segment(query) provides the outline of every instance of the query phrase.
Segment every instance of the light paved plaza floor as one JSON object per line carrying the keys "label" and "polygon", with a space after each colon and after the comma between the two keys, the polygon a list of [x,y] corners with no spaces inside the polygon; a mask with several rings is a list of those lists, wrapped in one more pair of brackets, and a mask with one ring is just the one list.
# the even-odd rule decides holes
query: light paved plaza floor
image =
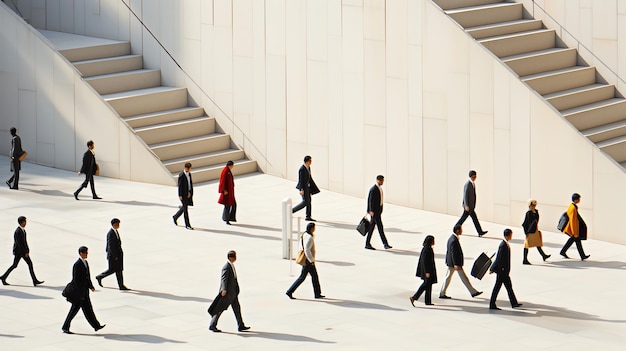
{"label": "light paved plaza floor", "polygon": [[[512,310],[502,289],[498,302],[503,311],[489,312],[488,299],[496,277],[488,276],[481,281],[471,278],[473,285],[485,294],[472,299],[456,276],[448,291],[451,301],[436,298],[445,276],[445,245],[456,217],[386,204],[383,218],[392,250],[384,250],[376,232],[373,241],[377,251],[364,250],[364,240],[353,228],[365,208],[364,200],[324,191],[313,197],[313,216],[318,219],[317,237],[318,269],[325,300],[314,300],[309,277],[295,294],[296,300],[289,300],[284,293],[295,278],[299,266],[282,259],[280,201],[287,196],[298,202],[295,182],[260,174],[239,177],[235,179],[238,204],[238,224],[229,227],[220,220],[221,206],[217,204],[217,185],[213,182],[196,186],[191,218],[195,231],[173,226],[171,217],[178,205],[175,188],[96,177],[96,190],[103,200],[93,201],[87,188],[76,202],[71,195],[84,178],[73,173],[24,163],[19,192],[0,187],[0,272],[12,263],[12,238],[18,215],[28,216],[28,239],[36,273],[45,284],[33,288],[24,262],[8,277],[9,286],[0,286],[0,343],[2,349],[33,350],[375,350],[480,350],[491,349],[622,350],[626,329],[624,304],[626,247],[590,240],[583,243],[591,258],[581,263],[573,247],[568,261],[557,254],[567,237],[550,231],[553,223],[543,220],[545,250],[553,256],[544,264],[534,248],[529,255],[533,266],[522,266],[523,234],[521,228],[514,228],[511,280],[523,308]],[[106,269],[105,238],[111,217],[121,218],[121,233],[125,255],[125,279],[132,292],[117,291],[114,275],[105,279],[91,296],[97,317],[107,327],[96,333],[89,326],[80,312],[70,327],[77,335],[63,335],[60,329],[69,307],[60,292],[71,277],[71,268],[80,245],[88,246],[92,277]],[[225,311],[220,321],[221,335],[208,331],[208,306],[218,291],[220,270],[230,249],[238,250],[237,271],[241,288],[240,300],[244,319],[252,328],[248,333],[238,333],[232,311]],[[407,299],[422,282],[415,277],[417,257],[425,234],[434,234],[439,283],[432,289],[435,306],[425,307],[421,298],[414,309]],[[469,220],[462,238],[467,272],[480,251],[495,252],[505,226],[484,222],[489,235],[478,239]],[[7,157],[0,157],[0,164],[7,165],[4,177],[9,178]]]}

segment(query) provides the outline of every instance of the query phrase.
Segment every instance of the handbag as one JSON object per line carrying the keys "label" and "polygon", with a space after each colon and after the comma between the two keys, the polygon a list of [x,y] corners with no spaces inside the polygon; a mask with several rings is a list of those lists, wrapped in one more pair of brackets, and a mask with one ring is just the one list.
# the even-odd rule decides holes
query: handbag
{"label": "handbag", "polygon": [[27,151],[23,151],[23,153],[18,157],[20,158],[18,158],[21,163],[28,155],[28,152]]}
{"label": "handbag", "polygon": [[370,222],[367,218],[367,216],[364,216],[357,225],[356,228],[357,231],[363,236],[365,236],[370,226]]}
{"label": "handbag", "polygon": [[561,216],[559,220],[557,225],[557,229],[562,232],[564,231],[569,221],[569,218],[566,211]]}
{"label": "handbag", "polygon": [[99,176],[100,172],[100,168],[98,164],[96,162],[96,168],[94,176],[95,174],[95,176]]}
{"label": "handbag", "polygon": [[543,246],[542,235],[541,231],[537,230],[535,233],[531,233],[526,236],[526,243],[525,248],[539,247]]}
{"label": "handbag", "polygon": [[[303,266],[306,266],[307,259],[303,249],[300,249],[300,250],[296,259],[296,263]],[[304,235],[303,233],[301,237],[302,247],[304,247],[303,242],[303,235]]]}

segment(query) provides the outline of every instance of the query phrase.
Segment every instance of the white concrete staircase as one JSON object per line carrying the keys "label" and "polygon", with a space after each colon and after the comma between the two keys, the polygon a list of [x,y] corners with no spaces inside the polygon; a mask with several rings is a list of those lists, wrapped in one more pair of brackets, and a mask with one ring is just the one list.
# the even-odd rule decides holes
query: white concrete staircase
{"label": "white concrete staircase", "polygon": [[195,183],[217,179],[227,160],[235,161],[234,174],[243,174],[257,171],[256,162],[247,159],[243,151],[234,146],[229,135],[219,132],[216,128],[215,119],[206,115],[202,107],[189,106],[187,88],[161,86],[160,70],[143,69],[143,56],[131,54],[129,42],[108,42],[59,50],[78,70],[86,83],[90,84],[147,145],[175,178],[182,169],[185,162],[192,162]]}
{"label": "white concrete staircase", "polygon": [[448,15],[463,27],[465,31],[488,49],[513,70],[521,80],[544,97],[552,105],[575,127],[609,156],[626,168],[626,101],[616,90],[615,86],[606,84],[599,80],[596,69],[583,64],[578,58],[576,49],[559,46],[555,30],[545,28],[542,21],[524,17],[523,4],[496,0],[432,0]]}

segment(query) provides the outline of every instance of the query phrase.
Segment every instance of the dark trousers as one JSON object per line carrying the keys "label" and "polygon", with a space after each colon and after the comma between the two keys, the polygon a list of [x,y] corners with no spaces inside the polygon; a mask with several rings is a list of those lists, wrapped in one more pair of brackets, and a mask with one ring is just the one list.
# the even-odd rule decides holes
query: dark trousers
{"label": "dark trousers", "polygon": [[585,255],[584,250],[582,246],[582,242],[580,238],[576,238],[572,236],[570,236],[568,240],[564,246],[561,251],[561,255],[565,254],[567,250],[571,247],[573,243],[575,243],[579,254],[581,258],[582,259]]}
{"label": "dark trousers", "polygon": [[236,222],[236,212],[237,206],[236,201],[232,206],[224,205],[224,208],[222,216],[222,220],[226,222],[230,222],[231,221]]}
{"label": "dark trousers", "polygon": [[86,297],[78,303],[72,303],[70,310],[62,327],[63,330],[69,330],[71,322],[76,315],[81,308],[85,317],[89,323],[94,329],[99,328],[100,324],[96,317],[90,300],[89,293],[87,293]]}
{"label": "dark trousers", "polygon": [[287,293],[293,294],[296,290],[304,281],[308,273],[311,275],[314,293],[314,296],[317,297],[321,295],[321,289],[319,281],[318,272],[317,274],[316,266],[312,264],[307,260],[307,264],[303,267],[300,275],[288,290]]}
{"label": "dark trousers", "polygon": [[497,277],[495,285],[493,289],[490,301],[490,307],[496,307],[496,302],[497,296],[500,290],[502,285],[504,284],[508,294],[511,305],[514,306],[518,304],[516,297],[513,291],[511,280],[509,274],[497,274]]}
{"label": "dark trousers", "polygon": [[106,277],[115,273],[117,280],[119,289],[120,288],[124,287],[123,271],[120,269],[112,268],[109,264],[109,268],[105,271],[100,274],[100,275],[96,276],[96,279],[102,279]]}
{"label": "dark trousers", "polygon": [[425,292],[425,304],[431,304],[431,298],[432,288],[433,282],[429,279],[425,279],[413,296],[413,300],[418,300],[421,295]]}
{"label": "dark trousers", "polygon": [[302,196],[302,202],[297,205],[292,209],[292,213],[294,213],[306,207],[306,217],[309,218],[311,217],[312,209],[311,198],[311,194],[308,188],[304,188],[304,193]]}
{"label": "dark trousers", "polygon": [[10,162],[12,162],[12,166],[13,174],[9,180],[7,181],[12,189],[18,189],[19,179],[19,175],[21,166],[21,162],[17,159],[14,159]]}
{"label": "dark trousers", "polygon": [[474,209],[469,210],[471,211],[464,211],[461,217],[456,224],[458,225],[462,225],[464,223],[468,216],[471,216],[473,222],[476,229],[479,234],[483,233],[483,231]]}
{"label": "dark trousers", "polygon": [[[243,327],[245,325],[242,318],[240,305],[238,301],[238,297],[236,297],[233,301],[230,306],[231,306],[233,311],[239,328]],[[217,328],[217,324],[220,317],[223,312],[222,310],[221,312],[217,313],[211,318],[210,325],[211,328]]]}
{"label": "dark trousers", "polygon": [[98,196],[96,194],[94,181],[93,174],[85,174],[85,180],[78,189],[74,193],[76,196],[81,192],[83,188],[86,188],[88,183],[90,184],[92,195],[94,198]]}
{"label": "dark trousers", "polygon": [[187,227],[191,227],[190,223],[188,211],[188,200],[183,198],[183,200],[181,200],[181,206],[174,216],[173,216],[176,221],[181,215],[181,214],[184,215],[185,225]]}
{"label": "dark trousers", "polygon": [[365,245],[366,247],[371,246],[371,239],[374,229],[375,225],[376,227],[377,225],[379,234],[380,234],[381,240],[386,247],[388,244],[388,242],[384,232],[384,228],[381,216],[381,213],[374,213],[367,235]]}
{"label": "dark trousers", "polygon": [[18,266],[19,261],[23,258],[24,260],[27,264],[28,265],[30,274],[33,282],[37,282],[38,281],[35,275],[32,261],[30,257],[14,255],[14,259],[13,263],[7,270],[0,278],[3,280],[6,280],[11,272]]}

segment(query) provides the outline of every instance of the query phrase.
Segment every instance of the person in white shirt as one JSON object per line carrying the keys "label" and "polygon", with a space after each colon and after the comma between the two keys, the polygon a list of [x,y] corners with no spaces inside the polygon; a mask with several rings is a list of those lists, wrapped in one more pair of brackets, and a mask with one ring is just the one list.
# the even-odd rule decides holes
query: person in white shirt
{"label": "person in white shirt", "polygon": [[496,273],[497,277],[496,281],[490,300],[490,310],[501,310],[496,305],[496,299],[502,285],[504,285],[508,293],[511,306],[514,308],[522,306],[518,301],[513,291],[511,280],[509,275],[510,271],[510,246],[508,242],[512,239],[512,230],[508,228],[504,230],[504,239],[499,246],[496,258],[490,268],[489,274]]}
{"label": "person in white shirt", "polygon": [[306,278],[307,274],[311,275],[314,293],[314,297],[317,299],[322,299],[326,297],[321,294],[321,289],[315,263],[316,250],[314,241],[315,223],[311,222],[307,224],[306,232],[301,235],[300,240],[300,245],[306,256],[306,263],[303,267],[300,275],[287,291],[286,294],[290,299],[294,299],[293,294]]}
{"label": "person in white shirt", "polygon": [[384,182],[384,176],[378,174],[376,183],[370,188],[367,203],[367,211],[371,217],[371,223],[366,238],[365,249],[374,250],[376,249],[371,245],[371,239],[375,226],[377,226],[382,241],[385,249],[389,249],[393,247],[389,244],[385,235],[381,216],[383,211],[383,193],[382,186]]}

